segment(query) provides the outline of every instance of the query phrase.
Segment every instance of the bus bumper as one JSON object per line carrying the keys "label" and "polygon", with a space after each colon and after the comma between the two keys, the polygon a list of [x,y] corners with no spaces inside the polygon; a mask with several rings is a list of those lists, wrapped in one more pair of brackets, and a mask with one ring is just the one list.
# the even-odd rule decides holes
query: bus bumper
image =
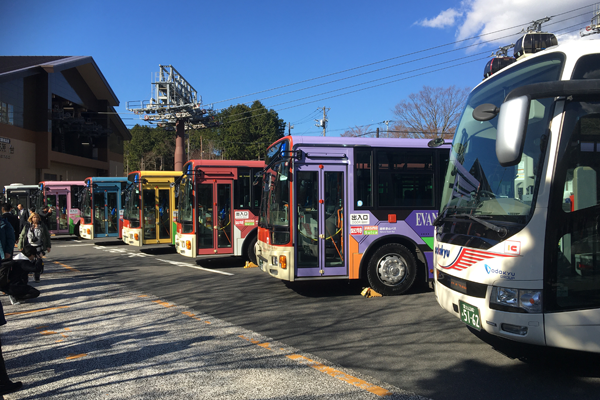
{"label": "bus bumper", "polygon": [[80,225],[79,228],[79,236],[84,239],[93,239],[94,235],[93,224],[88,224],[84,225]]}
{"label": "bus bumper", "polygon": [[[293,251],[293,247],[274,246],[258,241],[256,244],[255,249],[258,265],[261,270],[276,278],[287,281],[294,281],[293,264],[294,266]],[[281,262],[285,259],[285,265]]]}
{"label": "bus bumper", "polygon": [[129,245],[141,247],[142,245],[142,231],[141,229],[131,228],[125,228],[125,226],[122,230],[123,237],[122,239],[125,243]]}
{"label": "bus bumper", "polygon": [[184,234],[176,233],[175,240],[175,245],[177,252],[181,255],[192,258],[195,258],[197,254],[196,249],[196,234]]}
{"label": "bus bumper", "polygon": [[[545,346],[544,321],[542,313],[519,313],[500,311],[489,308],[489,302],[492,286],[488,286],[485,298],[479,298],[460,293],[439,283],[436,277],[435,288],[435,293],[437,300],[441,307],[458,318],[461,318],[460,314],[459,301],[466,303],[471,306],[477,307],[479,311],[481,319],[480,323],[481,329],[490,334],[509,340],[528,344]],[[527,333],[521,334],[517,334],[507,331],[508,328],[513,331],[518,328]]]}

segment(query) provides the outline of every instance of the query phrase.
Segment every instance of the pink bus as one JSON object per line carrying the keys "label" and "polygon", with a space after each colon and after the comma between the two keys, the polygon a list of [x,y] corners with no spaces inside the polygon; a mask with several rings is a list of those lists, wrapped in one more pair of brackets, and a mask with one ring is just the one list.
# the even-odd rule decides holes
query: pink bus
{"label": "pink bus", "polygon": [[39,183],[39,191],[36,196],[35,201],[36,212],[39,212],[44,206],[48,206],[52,211],[52,215],[49,219],[49,228],[51,236],[62,235],[79,235],[79,229],[80,211],[79,206],[78,195],[85,185],[85,181],[44,181]]}

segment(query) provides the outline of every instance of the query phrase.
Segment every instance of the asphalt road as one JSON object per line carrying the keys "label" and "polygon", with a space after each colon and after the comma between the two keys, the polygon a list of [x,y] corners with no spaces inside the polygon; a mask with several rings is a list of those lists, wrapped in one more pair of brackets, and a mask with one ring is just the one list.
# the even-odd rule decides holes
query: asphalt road
{"label": "asphalt road", "polygon": [[531,359],[526,362],[505,356],[474,335],[457,319],[440,308],[432,291],[424,288],[396,297],[366,298],[360,295],[362,283],[334,281],[288,286],[255,268],[243,269],[244,261],[238,258],[189,259],[176,254],[172,247],[134,248],[116,240],[76,241],[71,239],[53,239],[52,259],[76,268],[91,278],[97,276],[202,312],[258,333],[416,394],[438,400],[447,399],[585,399],[600,399],[600,356],[552,352]]}

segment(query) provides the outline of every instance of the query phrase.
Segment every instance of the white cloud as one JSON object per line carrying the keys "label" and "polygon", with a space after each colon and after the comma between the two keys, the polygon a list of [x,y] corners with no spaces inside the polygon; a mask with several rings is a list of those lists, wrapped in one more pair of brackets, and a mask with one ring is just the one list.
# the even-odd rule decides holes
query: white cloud
{"label": "white cloud", "polygon": [[417,22],[418,25],[435,28],[441,28],[457,24],[456,39],[462,40],[478,36],[477,42],[491,46],[498,47],[512,43],[519,37],[519,32],[528,26],[531,21],[549,16],[554,18],[542,25],[542,31],[556,33],[560,42],[580,34],[579,30],[590,24],[593,8],[588,0],[571,0],[567,3],[563,0],[545,0],[541,2],[537,0],[465,0],[456,8],[452,8],[441,12],[437,17]]}
{"label": "white cloud", "polygon": [[455,9],[450,8],[441,12],[435,18],[429,19],[425,19],[421,21],[416,22],[416,24],[426,27],[437,28],[443,28],[454,25],[457,18],[463,14]]}

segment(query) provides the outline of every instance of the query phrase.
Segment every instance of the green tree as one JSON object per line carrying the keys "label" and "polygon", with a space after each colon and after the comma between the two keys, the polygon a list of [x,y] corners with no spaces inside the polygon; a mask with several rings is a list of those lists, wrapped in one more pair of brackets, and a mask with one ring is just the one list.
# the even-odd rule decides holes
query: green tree
{"label": "green tree", "polygon": [[235,105],[223,110],[215,116],[221,125],[211,129],[218,151],[224,159],[249,160],[263,159],[268,146],[278,139],[284,136],[285,128],[285,123],[274,110],[267,110],[260,101],[255,101],[250,107],[244,104]]}
{"label": "green tree", "polygon": [[173,170],[174,164],[175,132],[153,127],[136,125],[130,130],[132,137],[131,141],[125,143],[124,149],[125,155],[126,171],[129,172],[137,170]]}

